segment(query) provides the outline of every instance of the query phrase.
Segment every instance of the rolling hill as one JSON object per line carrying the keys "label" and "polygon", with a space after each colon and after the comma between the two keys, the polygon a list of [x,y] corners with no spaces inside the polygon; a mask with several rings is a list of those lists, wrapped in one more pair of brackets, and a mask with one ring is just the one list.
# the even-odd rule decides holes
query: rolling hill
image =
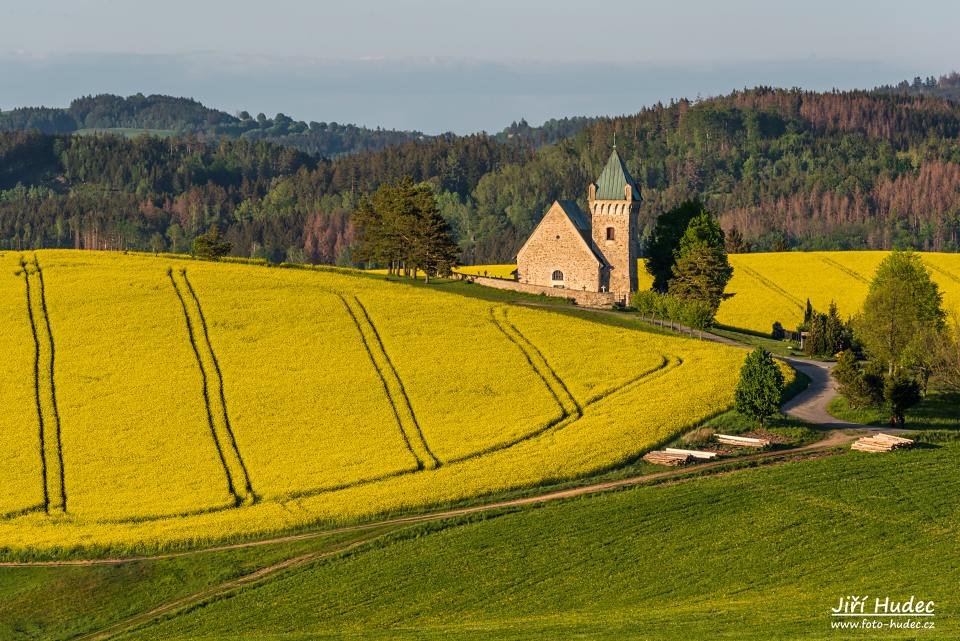
{"label": "rolling hill", "polygon": [[46,250],[35,254],[2,252],[0,347],[7,356],[2,365],[2,430],[11,446],[0,451],[0,547],[25,553],[85,545],[125,550],[175,546],[413,510],[581,475],[616,466],[729,407],[743,351],[709,343],[601,325],[539,309],[510,306],[406,286],[356,272],[186,261],[174,257]]}
{"label": "rolling hill", "polygon": [[[830,457],[588,497],[477,520],[462,520],[395,531],[358,549],[337,552],[336,539],[305,547],[294,543],[261,551],[212,552],[182,559],[140,561],[116,567],[18,568],[0,582],[0,630],[11,638],[72,638],[204,587],[226,581],[237,569],[249,571],[314,549],[333,552],[253,586],[200,597],[174,612],[142,619],[118,639],[145,641],[272,639],[299,641],[309,639],[634,639],[655,640],[726,639],[949,639],[958,636],[955,587],[960,578],[956,541],[960,523],[953,498],[960,489],[957,442],[928,440],[924,447],[886,455],[851,452]],[[933,630],[839,630],[829,612],[847,594],[934,601]],[[87,598],[80,605],[74,595],[81,591]]]}
{"label": "rolling hill", "polygon": [[[807,298],[818,311],[826,311],[831,301],[836,303],[842,316],[850,316],[858,312],[867,293],[869,284],[877,267],[888,252],[839,251],[835,252],[794,252],[739,254],[728,255],[735,274],[725,290],[731,296],[721,303],[716,319],[722,325],[764,334],[770,334],[774,323],[779,322],[786,330],[794,330],[802,321]],[[960,254],[924,252],[921,256],[944,295],[944,307],[960,311]],[[508,278],[515,265],[484,265],[458,268],[461,272]],[[640,289],[648,289],[653,282],[641,259],[639,267]]]}

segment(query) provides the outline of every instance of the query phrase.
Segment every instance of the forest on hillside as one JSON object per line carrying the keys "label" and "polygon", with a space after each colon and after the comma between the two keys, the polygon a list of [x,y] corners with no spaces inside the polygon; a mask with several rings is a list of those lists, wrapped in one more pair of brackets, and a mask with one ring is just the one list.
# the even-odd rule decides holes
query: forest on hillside
{"label": "forest on hillside", "polygon": [[631,116],[570,121],[555,128],[566,135],[550,145],[517,122],[514,135],[440,136],[407,141],[328,159],[262,140],[192,135],[166,138],[56,135],[20,131],[0,134],[0,248],[67,247],[185,251],[193,237],[216,224],[234,245],[234,253],[286,260],[350,264],[354,231],[350,216],[360,195],[405,175],[430,184],[461,248],[463,262],[509,262],[554,198],[577,198],[584,205],[587,183],[597,177],[615,136],[618,149],[643,190],[642,223],[648,231],[659,212],[697,195],[717,214],[725,230],[737,229],[755,250],[902,248],[960,251],[960,106],[943,98],[890,91],[814,92],[760,88],[695,102],[685,100],[649,107]]}
{"label": "forest on hillside", "polygon": [[24,107],[0,112],[0,131],[36,131],[49,134],[84,133],[118,129],[129,130],[144,130],[176,135],[188,134],[213,140],[223,137],[272,142],[314,155],[330,157],[366,150],[372,150],[425,137],[421,132],[374,129],[349,124],[298,121],[282,113],[269,117],[262,113],[253,116],[244,110],[235,115],[207,107],[194,99],[157,95],[145,96],[141,94],[125,97],[103,94],[74,99],[68,108]]}
{"label": "forest on hillside", "polygon": [[[74,99],[68,108],[24,107],[0,112],[0,131],[33,131],[49,134],[83,134],[121,131],[133,136],[141,132],[166,135],[190,135],[213,142],[223,137],[270,142],[316,156],[330,158],[362,151],[374,151],[405,142],[431,138],[421,132],[372,128],[334,122],[298,121],[282,113],[270,117],[262,113],[252,116],[248,111],[241,111],[235,115],[207,107],[193,99],[160,95],[145,96],[141,94],[125,97],[103,94]],[[528,142],[540,146],[553,143],[575,134],[597,119],[587,117],[567,117],[549,120],[538,126],[532,126],[521,118],[493,136],[500,142]]]}

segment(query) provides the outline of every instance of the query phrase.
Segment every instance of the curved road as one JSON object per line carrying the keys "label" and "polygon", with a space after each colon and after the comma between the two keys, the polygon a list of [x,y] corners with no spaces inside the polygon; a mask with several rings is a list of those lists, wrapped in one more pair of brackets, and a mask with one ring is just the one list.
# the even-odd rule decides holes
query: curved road
{"label": "curved road", "polygon": [[[810,380],[808,387],[782,406],[783,413],[787,415],[809,423],[833,428],[871,430],[878,429],[839,419],[828,413],[827,407],[832,400],[838,396],[837,386],[830,374],[834,364],[826,362],[794,357],[778,357],[778,358],[808,376]],[[701,332],[679,324],[653,319],[640,319],[648,323],[728,346],[749,349],[748,346],[733,339],[706,332]],[[614,314],[622,314],[620,312],[601,310],[590,310]]]}
{"label": "curved road", "polygon": [[811,423],[831,427],[865,429],[864,425],[838,419],[829,414],[827,407],[832,400],[838,396],[837,386],[830,374],[834,364],[830,363],[785,356],[782,360],[809,377],[810,381],[808,388],[782,406],[783,414]]}

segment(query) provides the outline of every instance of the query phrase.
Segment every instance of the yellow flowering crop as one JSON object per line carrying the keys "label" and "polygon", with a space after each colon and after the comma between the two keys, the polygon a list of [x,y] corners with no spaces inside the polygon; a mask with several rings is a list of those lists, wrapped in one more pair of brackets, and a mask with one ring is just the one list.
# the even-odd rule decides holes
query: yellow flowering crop
{"label": "yellow flowering crop", "polygon": [[8,514],[42,505],[44,484],[40,469],[41,462],[38,418],[35,399],[34,371],[35,345],[29,320],[25,294],[25,279],[19,263],[20,254],[0,253],[0,369],[0,393],[2,397],[0,416],[0,469],[3,470],[0,486],[0,514]]}
{"label": "yellow flowering crop", "polygon": [[[0,455],[0,546],[25,550],[82,545],[156,546],[213,540],[230,535],[272,532],[309,523],[373,517],[581,475],[628,460],[729,406],[744,351],[697,340],[631,331],[539,309],[500,305],[431,289],[411,287],[341,270],[285,269],[94,252],[43,251],[36,254],[44,279],[48,315],[33,302],[41,331],[47,318],[55,346],[54,377],[34,376],[34,363],[50,366],[49,347],[35,355],[18,252],[0,255],[5,271],[0,276],[0,343],[7,356],[0,364],[0,401],[11,410],[0,416],[6,446]],[[57,509],[57,474],[48,474],[50,512],[43,510],[37,415],[51,417],[57,401],[67,510]],[[42,388],[40,414],[34,396]]]}
{"label": "yellow flowering crop", "polygon": [[[802,320],[804,307],[808,298],[815,309],[825,312],[831,300],[836,303],[842,316],[850,316],[858,312],[865,298],[874,272],[887,253],[878,251],[858,251],[854,252],[798,252],[730,255],[735,275],[726,290],[734,295],[721,304],[717,317],[718,323],[769,333],[774,322],[779,322],[787,329],[795,329]],[[947,309],[960,307],[960,254],[922,253],[922,258],[944,295],[944,304]]]}
{"label": "yellow flowering crop", "polygon": [[[735,254],[728,256],[735,272],[725,292],[730,296],[721,303],[717,316],[718,324],[770,334],[776,321],[786,329],[795,330],[802,320],[807,298],[816,310],[825,312],[832,300],[836,303],[842,316],[847,317],[858,312],[866,296],[869,283],[878,265],[888,253],[884,251],[835,251],[831,252],[798,252]],[[944,295],[944,304],[947,309],[960,309],[960,254],[924,252],[921,256]],[[508,277],[515,265],[483,265],[459,268],[461,272],[474,274],[485,272]],[[639,289],[649,289],[652,281],[641,258],[638,271]]]}
{"label": "yellow flowering crop", "polygon": [[509,279],[513,278],[513,273],[516,269],[516,265],[512,264],[503,264],[501,265],[492,265],[464,266],[456,269],[457,272],[465,274],[491,277]]}

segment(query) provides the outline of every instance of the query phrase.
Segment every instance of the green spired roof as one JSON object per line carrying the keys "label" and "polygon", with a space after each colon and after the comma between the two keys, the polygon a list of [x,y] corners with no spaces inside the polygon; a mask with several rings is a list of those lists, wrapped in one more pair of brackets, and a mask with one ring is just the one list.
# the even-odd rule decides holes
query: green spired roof
{"label": "green spired roof", "polygon": [[617,151],[615,146],[605,166],[596,182],[596,200],[624,200],[624,188],[627,184],[631,185],[634,200],[641,200],[641,192],[635,181],[630,175]]}

